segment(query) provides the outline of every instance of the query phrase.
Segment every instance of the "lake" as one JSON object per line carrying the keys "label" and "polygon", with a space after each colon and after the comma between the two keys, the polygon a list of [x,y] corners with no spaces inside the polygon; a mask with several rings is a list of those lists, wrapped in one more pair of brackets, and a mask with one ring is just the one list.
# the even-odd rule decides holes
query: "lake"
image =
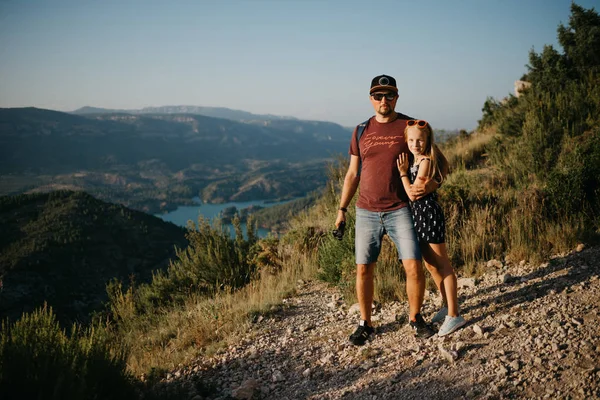
{"label": "lake", "polygon": [[[198,196],[192,199],[199,205],[189,206],[179,206],[176,210],[163,214],[155,215],[165,221],[172,222],[177,225],[187,227],[187,221],[191,220],[197,223],[199,215],[211,220],[219,216],[221,212],[225,209],[233,206],[237,208],[238,212],[247,207],[254,206],[268,207],[289,202],[290,200],[277,202],[270,200],[258,200],[242,202],[231,202],[218,204],[206,203],[202,203]],[[262,238],[268,236],[269,230],[258,227],[257,235]],[[231,224],[225,224],[233,237],[235,234]],[[241,223],[242,229],[246,235],[246,223]]]}

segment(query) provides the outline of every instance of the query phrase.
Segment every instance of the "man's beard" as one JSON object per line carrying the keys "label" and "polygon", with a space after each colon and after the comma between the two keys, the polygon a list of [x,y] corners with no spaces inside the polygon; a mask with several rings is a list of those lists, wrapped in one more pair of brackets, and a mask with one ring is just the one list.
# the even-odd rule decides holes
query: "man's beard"
{"label": "man's beard", "polygon": [[392,111],[392,108],[389,106],[388,105],[385,109],[383,106],[380,106],[378,112],[379,110],[379,114],[385,116],[389,115]]}

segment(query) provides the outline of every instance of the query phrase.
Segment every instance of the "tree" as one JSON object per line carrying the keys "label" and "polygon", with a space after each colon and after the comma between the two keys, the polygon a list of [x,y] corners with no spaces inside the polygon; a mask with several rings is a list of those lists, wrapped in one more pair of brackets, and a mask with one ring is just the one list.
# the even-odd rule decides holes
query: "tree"
{"label": "tree", "polygon": [[600,15],[593,9],[587,10],[574,3],[571,6],[571,13],[568,26],[558,25],[558,40],[565,53],[560,53],[550,45],[546,45],[541,53],[537,55],[532,49],[530,52],[527,79],[535,86],[545,91],[557,93],[563,90],[567,81],[579,80],[591,74],[596,74],[600,72]]}
{"label": "tree", "polygon": [[558,29],[558,39],[560,44],[564,49],[566,64],[571,68],[573,72],[579,75],[586,74],[591,71],[596,73],[599,72],[600,62],[600,15],[593,10],[595,9],[587,10],[574,3],[571,6],[571,14],[568,28],[561,24]]}

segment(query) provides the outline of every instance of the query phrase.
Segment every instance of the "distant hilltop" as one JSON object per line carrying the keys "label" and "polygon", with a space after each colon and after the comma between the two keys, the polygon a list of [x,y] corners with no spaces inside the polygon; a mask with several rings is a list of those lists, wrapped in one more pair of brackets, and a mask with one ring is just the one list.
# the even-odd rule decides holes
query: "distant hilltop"
{"label": "distant hilltop", "polygon": [[111,109],[85,106],[71,112],[73,114],[83,115],[113,113],[142,114],[195,114],[217,118],[221,118],[243,122],[247,122],[259,120],[297,120],[297,118],[288,116],[279,116],[268,114],[254,114],[249,112],[221,107],[210,107],[183,105],[166,105],[168,106],[150,107],[145,107],[141,109]]}

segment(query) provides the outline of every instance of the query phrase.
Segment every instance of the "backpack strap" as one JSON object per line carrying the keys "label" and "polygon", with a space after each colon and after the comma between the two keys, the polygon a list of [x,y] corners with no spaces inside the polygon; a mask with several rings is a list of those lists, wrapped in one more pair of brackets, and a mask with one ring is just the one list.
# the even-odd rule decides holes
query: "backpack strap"
{"label": "backpack strap", "polygon": [[359,161],[358,177],[359,175],[360,177],[362,166],[362,161],[360,157],[360,149],[359,145],[360,139],[365,131],[367,127],[370,120],[370,118],[356,126],[356,145],[358,153]]}
{"label": "backpack strap", "polygon": [[362,136],[367,127],[370,120],[370,119],[367,120],[359,124],[356,128],[357,132],[356,137],[356,142],[359,158],[360,156],[360,150],[359,145],[360,139]]}

